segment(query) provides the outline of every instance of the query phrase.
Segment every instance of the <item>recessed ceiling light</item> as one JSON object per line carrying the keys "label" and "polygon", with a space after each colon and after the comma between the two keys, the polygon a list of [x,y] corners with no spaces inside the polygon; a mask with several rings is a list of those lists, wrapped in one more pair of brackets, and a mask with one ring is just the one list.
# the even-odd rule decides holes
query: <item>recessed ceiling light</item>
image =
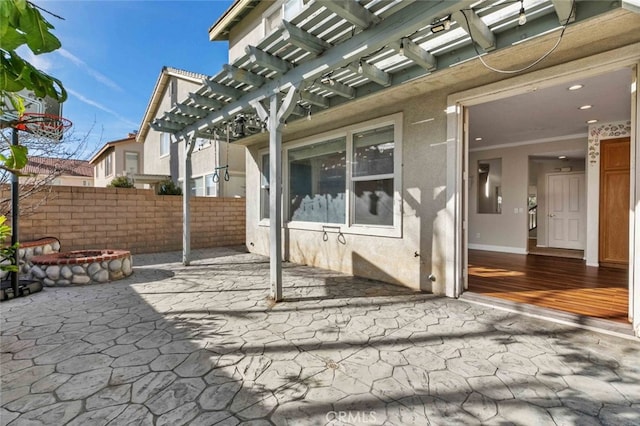
{"label": "recessed ceiling light", "polygon": [[475,140],[477,141],[481,141],[482,139],[482,137],[476,137]]}
{"label": "recessed ceiling light", "polygon": [[580,106],[579,109],[582,110],[586,110],[592,108],[592,105],[582,105],[584,106]]}
{"label": "recessed ceiling light", "polygon": [[565,155],[561,155],[557,157],[559,158],[557,159],[563,160],[567,159],[567,156]]}
{"label": "recessed ceiling light", "polygon": [[589,124],[593,124],[598,122],[598,120],[596,119],[589,119],[591,120],[587,120],[586,123]]}
{"label": "recessed ceiling light", "polygon": [[584,87],[582,84],[576,84],[569,87],[568,86],[568,90],[573,91],[578,90]]}

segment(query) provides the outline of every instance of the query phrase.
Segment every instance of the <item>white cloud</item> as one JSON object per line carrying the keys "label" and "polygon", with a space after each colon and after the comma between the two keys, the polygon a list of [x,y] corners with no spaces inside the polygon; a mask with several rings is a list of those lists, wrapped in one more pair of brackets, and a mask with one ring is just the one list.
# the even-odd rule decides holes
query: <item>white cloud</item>
{"label": "white cloud", "polygon": [[16,51],[21,57],[27,61],[37,69],[46,73],[48,73],[52,70],[53,66],[53,62],[45,55],[36,55],[29,49],[21,45]]}
{"label": "white cloud", "polygon": [[82,102],[89,105],[99,109],[112,115],[125,124],[130,127],[137,129],[139,125],[122,116],[115,111],[103,105],[98,102],[88,98],[80,93],[68,87],[66,89],[68,93],[75,97]]}
{"label": "white cloud", "polygon": [[74,55],[70,52],[63,48],[54,51],[66,59],[70,61],[75,65],[81,68],[97,81],[115,90],[122,92],[124,91],[119,85],[107,77],[96,70],[92,68],[81,59]]}

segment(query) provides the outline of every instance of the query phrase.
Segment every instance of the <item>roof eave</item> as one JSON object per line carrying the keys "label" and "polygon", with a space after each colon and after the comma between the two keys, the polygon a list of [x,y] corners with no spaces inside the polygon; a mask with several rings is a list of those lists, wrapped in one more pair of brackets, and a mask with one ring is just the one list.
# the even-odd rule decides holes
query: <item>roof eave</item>
{"label": "roof eave", "polygon": [[235,24],[234,21],[254,2],[251,0],[236,0],[225,12],[209,29],[209,37],[210,41],[224,41],[228,40],[229,30]]}

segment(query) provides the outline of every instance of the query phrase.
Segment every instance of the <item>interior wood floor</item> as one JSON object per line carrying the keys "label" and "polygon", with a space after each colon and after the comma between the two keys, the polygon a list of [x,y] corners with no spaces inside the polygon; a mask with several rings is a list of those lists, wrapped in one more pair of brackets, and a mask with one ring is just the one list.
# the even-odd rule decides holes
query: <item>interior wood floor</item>
{"label": "interior wood floor", "polygon": [[628,271],[622,269],[586,266],[583,260],[548,256],[511,254],[473,250],[469,250],[469,291],[514,302],[525,303],[575,314],[619,322],[628,323]]}

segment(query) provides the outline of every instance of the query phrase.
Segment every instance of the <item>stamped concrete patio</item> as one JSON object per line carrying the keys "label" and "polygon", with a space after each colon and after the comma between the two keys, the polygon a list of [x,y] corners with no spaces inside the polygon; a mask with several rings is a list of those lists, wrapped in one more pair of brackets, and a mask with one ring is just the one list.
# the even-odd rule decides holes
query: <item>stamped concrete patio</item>
{"label": "stamped concrete patio", "polygon": [[180,266],[178,253],[135,256],[135,275],[119,282],[73,288],[49,288],[32,296],[3,303],[1,327],[1,423],[15,425],[122,425],[137,424],[175,425],[364,424],[407,425],[495,424],[566,425],[640,425],[640,343],[455,300],[414,293],[398,287],[303,266],[287,265],[284,270],[286,301],[273,306],[268,300],[268,259],[230,249],[195,251],[196,261],[188,268]]}

